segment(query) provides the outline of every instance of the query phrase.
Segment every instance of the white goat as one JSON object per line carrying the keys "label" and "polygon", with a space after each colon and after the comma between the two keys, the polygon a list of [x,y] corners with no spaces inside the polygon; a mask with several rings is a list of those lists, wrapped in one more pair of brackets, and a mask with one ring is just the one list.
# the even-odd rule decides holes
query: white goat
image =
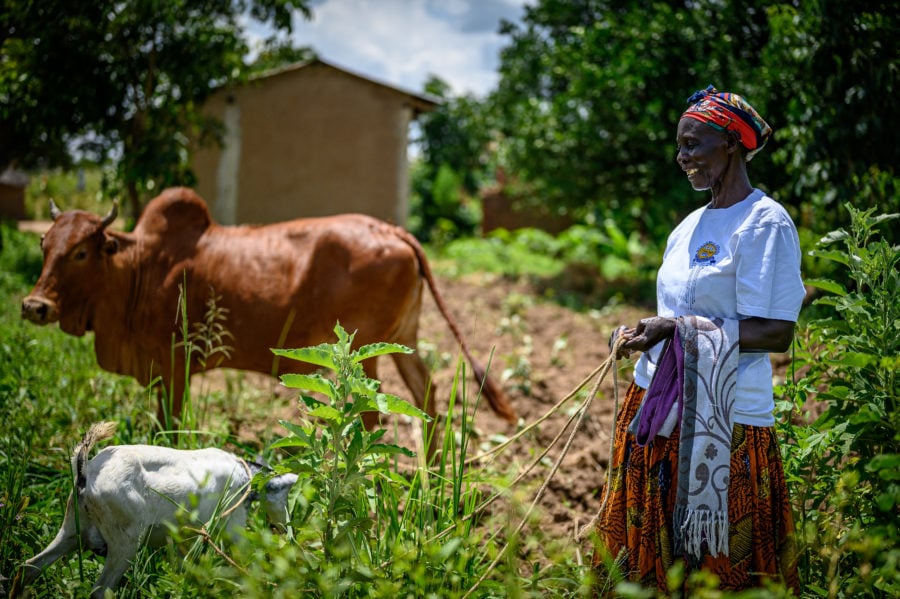
{"label": "white goat", "polygon": [[[72,465],[76,478],[75,489],[82,544],[95,553],[106,556],[105,565],[92,591],[92,597],[103,597],[106,588],[114,589],[144,542],[153,547],[164,544],[169,532],[167,525],[176,524],[179,511],[194,510],[203,523],[216,516],[225,518],[225,530],[234,539],[246,523],[250,481],[253,467],[234,455],[218,449],[183,450],[143,445],[108,446],[88,462],[88,454],[95,443],[113,435],[117,423],[103,422],[92,426],[74,450]],[[75,498],[70,494],[63,524],[55,538],[41,553],[26,561],[24,582],[27,586],[48,566],[77,547]],[[281,528],[288,521],[287,500],[289,491],[298,476],[289,473],[274,478],[267,483],[264,504],[270,523]]]}

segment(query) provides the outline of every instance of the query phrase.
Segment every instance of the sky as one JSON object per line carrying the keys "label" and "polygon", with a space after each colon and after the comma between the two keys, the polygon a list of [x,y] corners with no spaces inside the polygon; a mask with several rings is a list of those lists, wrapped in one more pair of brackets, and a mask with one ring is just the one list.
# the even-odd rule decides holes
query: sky
{"label": "sky", "polygon": [[526,0],[311,0],[313,20],[296,17],[294,24],[294,40],[296,45],[311,46],[321,59],[360,74],[409,91],[422,92],[428,76],[434,74],[449,84],[454,95],[471,94],[481,98],[495,88],[498,80],[499,51],[510,39],[498,34],[501,19],[517,22],[523,14]]}

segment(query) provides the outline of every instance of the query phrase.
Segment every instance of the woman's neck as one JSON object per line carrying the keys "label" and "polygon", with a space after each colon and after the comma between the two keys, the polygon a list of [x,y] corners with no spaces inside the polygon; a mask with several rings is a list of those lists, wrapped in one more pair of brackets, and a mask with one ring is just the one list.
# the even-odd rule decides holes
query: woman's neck
{"label": "woman's neck", "polygon": [[710,187],[712,195],[710,207],[716,209],[721,209],[731,207],[746,198],[753,191],[746,169],[746,164],[742,161],[740,156],[736,155],[737,160],[732,159],[722,177]]}

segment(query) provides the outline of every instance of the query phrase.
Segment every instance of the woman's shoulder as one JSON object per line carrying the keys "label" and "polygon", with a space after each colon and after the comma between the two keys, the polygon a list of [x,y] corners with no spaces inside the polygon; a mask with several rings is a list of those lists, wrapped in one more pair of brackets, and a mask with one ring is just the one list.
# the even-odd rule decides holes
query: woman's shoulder
{"label": "woman's shoulder", "polygon": [[762,191],[763,190],[754,190],[754,196],[745,221],[745,226],[749,227],[772,226],[795,226],[791,217],[783,205]]}

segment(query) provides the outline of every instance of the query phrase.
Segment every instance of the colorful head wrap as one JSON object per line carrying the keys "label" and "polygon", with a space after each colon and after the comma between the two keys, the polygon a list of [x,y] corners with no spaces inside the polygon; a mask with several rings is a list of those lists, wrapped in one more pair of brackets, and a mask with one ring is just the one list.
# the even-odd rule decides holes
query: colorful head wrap
{"label": "colorful head wrap", "polygon": [[747,150],[746,161],[750,160],[766,143],[772,132],[771,128],[745,99],[739,95],[731,93],[720,93],[711,85],[705,89],[696,92],[686,101],[691,105],[680,118],[690,118],[706,123],[719,130],[728,130],[736,132],[740,142]]}

